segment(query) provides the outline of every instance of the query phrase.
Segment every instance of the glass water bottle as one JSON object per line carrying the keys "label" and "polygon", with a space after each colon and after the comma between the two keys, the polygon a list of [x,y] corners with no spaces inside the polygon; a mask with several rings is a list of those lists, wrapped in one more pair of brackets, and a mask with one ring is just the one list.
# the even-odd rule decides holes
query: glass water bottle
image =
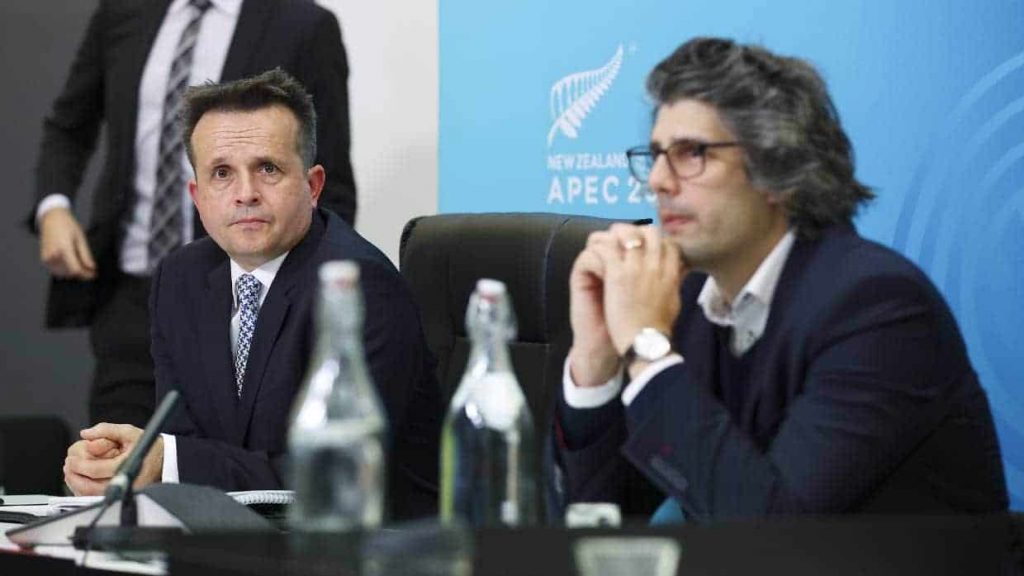
{"label": "glass water bottle", "polygon": [[536,523],[535,435],[532,420],[525,397],[512,369],[507,343],[516,335],[514,317],[505,285],[497,280],[483,279],[478,282],[468,306],[466,324],[471,340],[471,350],[466,371],[453,397],[442,431],[440,518],[447,522],[458,519],[472,526],[520,526]]}
{"label": "glass water bottle", "polygon": [[289,439],[291,487],[295,490],[295,500],[289,509],[289,525],[293,530],[314,531],[336,531],[378,527],[384,514],[386,417],[366,364],[362,340],[363,304],[357,265],[349,260],[323,263],[319,271],[320,287],[315,319],[316,335],[313,353],[304,384],[293,408]]}

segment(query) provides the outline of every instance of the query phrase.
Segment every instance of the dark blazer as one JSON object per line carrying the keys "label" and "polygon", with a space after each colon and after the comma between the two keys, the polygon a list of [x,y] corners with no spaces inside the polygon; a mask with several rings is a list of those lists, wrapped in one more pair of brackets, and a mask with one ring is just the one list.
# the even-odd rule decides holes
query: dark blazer
{"label": "dark blazer", "polygon": [[[92,219],[86,228],[89,244],[97,261],[99,277],[96,281],[53,280],[45,318],[48,327],[88,326],[96,308],[106,300],[117,272],[123,220],[133,206],[134,147],[138,109],[138,87],[148,55],[171,0],[102,0],[90,22],[63,89],[45,120],[36,174],[36,206],[46,195],[58,193],[75,200],[88,161],[94,151],[101,126],[106,125],[106,154],[98,184],[92,196]],[[243,2],[223,69],[222,80],[235,80],[280,66],[298,79],[313,96],[317,117],[318,162],[324,165],[328,178],[319,204],[338,213],[350,224],[355,220],[356,194],[349,154],[350,145],[347,84],[348,66],[337,20],[332,13],[308,0],[247,0]],[[28,220],[34,228],[34,212]]]}
{"label": "dark blazer", "polygon": [[[591,410],[570,410],[563,400],[559,409],[562,441],[557,443],[568,501],[615,501],[625,503],[633,512],[649,512],[649,505],[670,495],[678,500],[687,517],[696,521],[792,513],[834,514],[847,512],[984,512],[1005,509],[1008,505],[999,448],[984,390],[971,367],[961,335],[945,302],[923,272],[892,250],[860,238],[849,225],[827,229],[818,240],[798,239],[780,277],[763,337],[746,354],[751,354],[748,386],[737,408],[730,412],[717,379],[719,356],[715,327],[705,318],[696,300],[706,276],[691,273],[682,284],[683,306],[672,341],[686,361],[657,375],[626,410],[619,401]],[[629,476],[638,471],[661,492],[655,499],[641,497],[636,481]],[[645,511],[632,505],[643,499],[648,505]]]}
{"label": "dark blazer", "polygon": [[319,284],[316,276],[321,262],[347,258],[358,262],[365,303],[364,343],[369,367],[388,416],[390,435],[388,502],[394,517],[400,519],[432,514],[436,511],[438,447],[442,409],[432,355],[427,350],[417,309],[408,288],[388,259],[332,212],[316,210],[310,232],[286,257],[261,307],[250,351],[241,400],[236,397],[229,324],[233,306],[229,258],[209,237],[193,242],[166,257],[155,272],[151,294],[152,344],[158,400],[174,388],[184,397],[163,431],[176,435],[180,481],[236,490],[281,488],[285,482],[280,467],[286,448],[290,408],[302,382],[313,345],[313,306]]}

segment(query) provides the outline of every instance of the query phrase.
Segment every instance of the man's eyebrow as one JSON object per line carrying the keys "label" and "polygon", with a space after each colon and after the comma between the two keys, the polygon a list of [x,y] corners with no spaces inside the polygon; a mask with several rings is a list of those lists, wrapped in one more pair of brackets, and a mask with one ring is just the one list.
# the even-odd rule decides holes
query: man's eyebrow
{"label": "man's eyebrow", "polygon": [[674,137],[669,140],[668,145],[663,148],[660,143],[652,139],[649,144],[652,149],[662,149],[667,148],[679,143],[701,144],[704,141],[700,139],[691,137]]}
{"label": "man's eyebrow", "polygon": [[281,165],[283,163],[278,158],[271,155],[261,155],[254,158],[253,163],[259,165],[257,164],[269,163],[277,165]]}

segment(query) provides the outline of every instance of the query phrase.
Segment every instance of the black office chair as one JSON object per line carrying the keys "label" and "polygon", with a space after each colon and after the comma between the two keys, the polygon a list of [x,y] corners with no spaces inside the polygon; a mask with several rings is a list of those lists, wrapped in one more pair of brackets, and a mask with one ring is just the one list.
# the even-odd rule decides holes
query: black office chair
{"label": "black office chair", "polygon": [[532,414],[539,442],[546,438],[561,383],[563,363],[571,342],[568,281],[573,262],[592,231],[607,229],[616,220],[546,213],[485,213],[481,214],[448,214],[414,218],[405,227],[400,242],[400,268],[420,308],[427,343],[438,360],[437,374],[446,403],[454,392],[466,366],[470,345],[465,326],[465,313],[469,297],[479,278],[492,278],[505,282],[517,317],[518,335],[510,346],[512,362]]}
{"label": "black office chair", "polygon": [[0,418],[0,485],[7,494],[41,494],[63,495],[63,477],[62,468],[67,449],[70,443],[70,431],[64,420],[56,416],[14,416]]}
{"label": "black office chair", "polygon": [[547,213],[485,213],[481,214],[447,214],[415,218],[405,226],[400,243],[400,269],[411,288],[421,311],[426,340],[438,360],[437,374],[446,398],[450,398],[461,377],[467,361],[469,346],[465,325],[465,314],[469,296],[479,278],[493,278],[506,283],[517,318],[518,336],[510,345],[513,364],[534,418],[539,424],[547,421],[562,374],[562,365],[571,341],[568,313],[569,299],[568,280],[572,265],[591,232],[608,228],[616,220]]}

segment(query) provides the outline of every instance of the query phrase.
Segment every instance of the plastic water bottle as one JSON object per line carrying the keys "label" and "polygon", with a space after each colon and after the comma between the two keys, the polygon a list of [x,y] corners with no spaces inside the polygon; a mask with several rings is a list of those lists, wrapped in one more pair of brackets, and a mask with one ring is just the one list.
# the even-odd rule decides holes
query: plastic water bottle
{"label": "plastic water bottle", "polygon": [[537,517],[534,428],[526,400],[513,372],[507,343],[515,336],[514,317],[504,283],[482,278],[470,300],[465,321],[472,345],[467,369],[452,400],[442,431],[441,482],[441,521],[461,520],[472,526],[521,526],[535,523]]}
{"label": "plastic water bottle", "polygon": [[386,418],[366,365],[362,340],[363,304],[359,281],[359,268],[350,260],[324,263],[319,270],[320,289],[316,312],[316,339],[312,358],[304,384],[293,408],[289,439],[291,487],[295,490],[295,500],[289,509],[289,524],[293,530],[314,531],[334,531],[378,527],[384,512]]}

